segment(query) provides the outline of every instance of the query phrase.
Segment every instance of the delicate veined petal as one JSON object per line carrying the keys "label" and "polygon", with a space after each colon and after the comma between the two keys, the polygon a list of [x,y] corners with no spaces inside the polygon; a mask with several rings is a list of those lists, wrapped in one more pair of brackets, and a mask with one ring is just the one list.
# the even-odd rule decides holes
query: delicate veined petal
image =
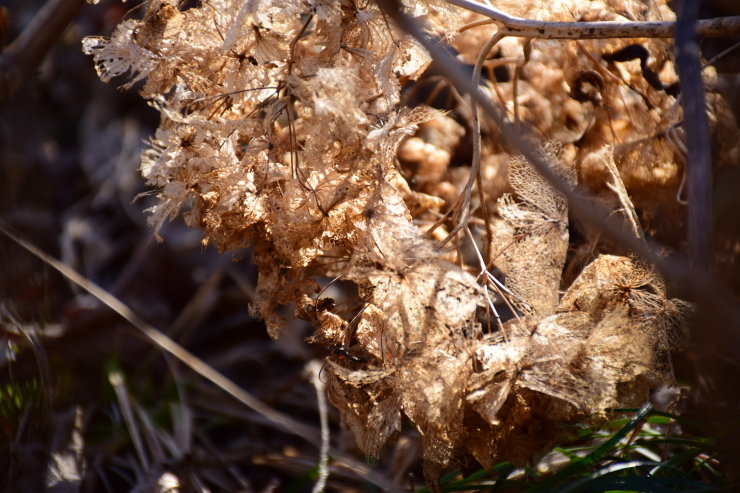
{"label": "delicate veined petal", "polygon": [[94,56],[96,71],[104,82],[109,82],[112,78],[131,71],[134,78],[127,86],[145,78],[154,67],[157,57],[152,53],[138,45],[133,41],[132,37],[136,29],[141,24],[137,21],[127,20],[118,26],[110,40],[99,37],[88,37],[83,40],[83,52]]}

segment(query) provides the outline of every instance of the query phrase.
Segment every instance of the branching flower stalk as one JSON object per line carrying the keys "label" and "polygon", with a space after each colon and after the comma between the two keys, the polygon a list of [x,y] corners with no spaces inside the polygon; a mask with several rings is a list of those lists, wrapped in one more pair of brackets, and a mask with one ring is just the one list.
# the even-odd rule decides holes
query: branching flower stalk
{"label": "branching flower stalk", "polygon": [[[497,9],[460,0],[450,2],[494,18],[493,27],[444,3],[405,2],[405,11],[424,23],[428,37],[449,36],[463,58],[474,61],[474,84],[503,106],[512,106],[528,142],[543,150],[535,154],[541,174],[522,156],[510,156],[493,122],[473,108],[469,121],[459,118],[471,132],[474,146],[467,179],[453,184],[450,160],[461,134],[450,131],[420,140],[435,128],[461,128],[451,117],[424,105],[405,106],[401,86],[422,76],[432,59],[419,41],[403,32],[375,2],[357,3],[351,0],[210,0],[181,12],[175,0],[153,0],[143,20],[125,20],[109,39],[88,38],[83,42],[103,81],[130,72],[130,85],[143,80],[142,94],[161,114],[160,126],[142,157],[142,173],[160,200],[149,212],[154,231],[179,214],[221,252],[252,247],[259,274],[252,314],[265,320],[269,335],[277,339],[288,322],[277,310],[292,303],[296,316],[317,326],[309,341],[344,350],[327,359],[327,395],[370,459],[399,433],[404,415],[420,430],[425,477],[435,492],[440,474],[453,463],[477,462],[486,468],[503,459],[522,463],[558,439],[569,422],[602,416],[605,409],[641,405],[650,389],[673,381],[668,352],[684,343],[689,305],[667,297],[664,283],[651,267],[597,243],[592,247],[593,261],[568,270],[569,233],[568,200],[541,175],[557,175],[568,193],[577,183],[599,193],[599,207],[612,211],[623,208],[624,230],[642,240],[637,208],[657,214],[640,191],[654,186],[673,201],[684,164],[671,150],[674,98],[666,78],[674,77],[668,41],[673,22],[655,19],[671,15],[661,0],[645,5],[627,0],[567,1],[556,10],[541,2],[495,2]],[[320,277],[338,279],[355,285],[361,302],[354,310],[341,314],[317,283]],[[517,63],[515,83],[481,79],[482,67],[496,50],[503,63]],[[507,156],[509,187],[495,203],[489,179],[496,156]],[[604,38],[638,36],[651,58],[632,63],[629,41]],[[510,321],[500,320],[489,287],[515,312]],[[465,238],[474,246],[475,259],[469,267],[462,256]],[[734,25],[731,20],[700,27],[710,34]],[[414,218],[439,218],[434,226],[422,230]],[[447,253],[440,247],[453,238],[459,247]],[[494,275],[493,265],[506,275],[505,287]],[[543,38],[580,38],[580,45]],[[416,158],[413,172],[398,158]],[[534,20],[518,20],[513,15],[525,10]],[[455,38],[451,36],[462,22],[469,28]]]}

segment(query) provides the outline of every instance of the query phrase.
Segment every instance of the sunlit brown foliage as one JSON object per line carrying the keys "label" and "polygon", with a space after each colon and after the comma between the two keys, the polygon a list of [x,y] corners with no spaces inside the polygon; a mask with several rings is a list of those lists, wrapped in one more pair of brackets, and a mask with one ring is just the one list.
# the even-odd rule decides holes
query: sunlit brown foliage
{"label": "sunlit brown foliage", "polygon": [[[146,80],[140,94],[161,112],[161,124],[142,160],[142,173],[160,200],[149,219],[156,232],[164,221],[180,214],[222,252],[252,247],[259,272],[256,301],[249,310],[265,321],[270,336],[277,339],[286,325],[277,308],[293,303],[296,315],[318,327],[310,342],[348,347],[358,361],[329,357],[329,397],[367,455],[373,457],[400,431],[402,419],[408,418],[421,432],[425,474],[432,484],[450,463],[474,460],[489,468],[498,460],[524,461],[556,440],[565,424],[604,414],[604,409],[643,403],[648,390],[672,381],[668,351],[684,343],[689,306],[668,298],[661,278],[648,266],[609,251],[589,229],[586,243],[574,245],[569,238],[568,202],[527,164],[499,142],[496,129],[484,124],[482,186],[489,218],[474,198],[475,220],[493,224],[493,235],[475,234],[490,256],[482,261],[506,274],[506,290],[500,291],[521,314],[495,328],[489,273],[456,250],[438,250],[413,218],[434,219],[453,204],[468,170],[449,166],[466,130],[452,118],[422,105],[412,108],[401,105],[401,84],[420,77],[431,60],[417,42],[395,29],[374,2],[319,0],[313,2],[210,0],[181,13],[175,1],[151,1],[143,21],[125,20],[110,39],[89,38],[84,42],[104,82],[130,71],[133,81]],[[575,42],[536,40],[525,64],[521,40],[509,37],[498,44],[492,55],[513,60],[507,69],[519,66],[518,88],[511,82],[487,82],[492,99],[517,115],[532,141],[546,144],[542,153],[560,175],[599,194],[597,206],[625,218],[625,231],[640,236],[659,216],[672,224],[679,220],[683,146],[675,96],[648,82],[640,60],[607,63],[597,58],[637,43],[650,53],[646,62],[665,86],[676,81],[667,40],[594,40]],[[569,0],[560,2],[493,2],[512,13],[547,20],[653,20],[674,18],[663,2]],[[408,2],[409,12],[425,21],[431,34],[441,37],[478,18],[435,4]],[[319,296],[322,275],[355,283],[362,305],[343,316]],[[463,57],[472,63],[495,26],[468,30],[451,40]],[[465,124],[465,104],[456,109]],[[639,225],[635,205],[645,214]]]}

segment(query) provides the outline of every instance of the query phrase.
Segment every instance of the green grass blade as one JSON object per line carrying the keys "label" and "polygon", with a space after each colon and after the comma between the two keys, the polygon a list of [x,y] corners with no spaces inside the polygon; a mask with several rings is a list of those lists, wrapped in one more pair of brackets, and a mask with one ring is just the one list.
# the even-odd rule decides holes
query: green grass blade
{"label": "green grass blade", "polygon": [[597,471],[589,476],[577,480],[565,485],[557,490],[560,493],[571,493],[578,490],[583,484],[587,483],[596,478],[608,475],[617,472],[640,467],[654,467],[659,466],[662,464],[651,461],[628,461],[626,462],[612,464],[601,468]]}
{"label": "green grass blade", "polygon": [[640,408],[635,417],[609,439],[595,450],[580,460],[567,467],[558,473],[534,486],[530,491],[538,491],[551,486],[558,482],[571,478],[584,469],[599,460],[616,446],[618,442],[639,425],[639,423],[653,411],[653,406],[648,402]]}
{"label": "green grass blade", "polygon": [[628,476],[623,477],[607,476],[601,476],[578,484],[574,489],[567,490],[571,493],[589,493],[619,490],[650,493],[674,493],[678,489],[683,493],[696,493],[725,492],[730,490],[719,486],[701,482],[672,478]]}
{"label": "green grass blade", "polygon": [[[674,420],[683,426],[693,428],[705,435],[712,435],[715,431],[712,427],[689,418],[679,415],[667,412],[654,410],[650,415],[666,417]],[[622,408],[611,410],[611,412],[637,412],[638,408]]]}

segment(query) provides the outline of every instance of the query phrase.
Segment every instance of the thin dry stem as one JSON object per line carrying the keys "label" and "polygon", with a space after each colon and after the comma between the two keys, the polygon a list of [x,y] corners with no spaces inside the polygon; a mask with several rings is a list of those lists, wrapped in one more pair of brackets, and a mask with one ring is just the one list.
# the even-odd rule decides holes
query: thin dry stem
{"label": "thin dry stem", "polygon": [[613,183],[607,183],[607,187],[617,195],[627,220],[633,232],[638,239],[644,240],[644,234],[637,215],[634,205],[630,199],[619,172],[611,156],[604,159],[608,171],[612,178]]}
{"label": "thin dry stem", "polygon": [[325,385],[320,377],[321,370],[323,366],[322,362],[315,360],[311,360],[306,365],[305,370],[308,374],[310,380],[316,391],[319,415],[320,416],[321,444],[319,459],[319,472],[317,480],[312,490],[313,493],[319,493],[324,491],[329,474],[329,463],[330,433],[328,419],[328,414]]}
{"label": "thin dry stem", "polygon": [[[481,146],[480,123],[477,104],[473,99],[471,106],[473,125],[473,157],[469,176],[465,188],[456,201],[452,209],[455,213],[449,212],[445,215],[451,214],[455,223],[454,227],[447,237],[439,243],[436,248],[440,249],[453,238],[457,236],[458,232],[467,226],[470,215],[470,202],[473,186],[479,177],[481,160]],[[491,37],[480,52],[475,64],[473,73],[472,84],[477,87],[480,81],[480,75],[484,61],[497,42],[508,35],[506,31],[500,29]],[[430,229],[429,234],[442,222],[443,217]]]}

